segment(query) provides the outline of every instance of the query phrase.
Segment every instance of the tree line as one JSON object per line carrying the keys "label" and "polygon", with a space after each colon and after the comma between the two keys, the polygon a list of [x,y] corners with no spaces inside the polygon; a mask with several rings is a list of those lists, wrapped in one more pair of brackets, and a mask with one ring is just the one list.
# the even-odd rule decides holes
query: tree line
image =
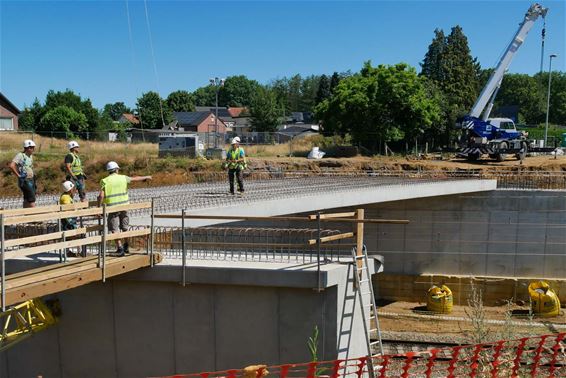
{"label": "tree line", "polygon": [[[454,138],[456,132],[453,126],[457,118],[468,113],[493,69],[482,69],[477,59],[472,56],[466,36],[460,26],[454,26],[447,36],[443,30],[437,29],[420,66],[420,71],[404,63],[373,66],[368,60],[359,71],[305,76],[298,75],[274,79],[265,85],[243,75],[229,76],[218,90],[218,106],[223,107],[244,107],[251,119],[252,128],[256,131],[274,131],[292,112],[313,112],[316,121],[321,123],[325,132],[351,135],[355,142],[374,148],[378,142],[411,142],[416,139],[438,145],[448,145]],[[70,90],[48,92],[43,103],[37,99],[21,113],[19,122],[22,129],[35,131],[42,134],[57,133],[69,136],[101,133],[121,127],[116,122],[125,113],[133,113],[139,117],[143,129],[158,129],[174,120],[173,112],[194,111],[196,106],[216,106],[216,88],[207,84],[193,91],[176,90],[163,99],[158,93],[151,91],[141,94],[132,110],[122,102],[107,104],[101,109],[94,108],[91,102]],[[518,123],[541,124],[546,116],[546,92],[549,72],[534,74],[507,74],[504,79],[491,116],[501,115],[512,106],[518,108]],[[552,72],[550,123],[566,125],[566,72]]]}

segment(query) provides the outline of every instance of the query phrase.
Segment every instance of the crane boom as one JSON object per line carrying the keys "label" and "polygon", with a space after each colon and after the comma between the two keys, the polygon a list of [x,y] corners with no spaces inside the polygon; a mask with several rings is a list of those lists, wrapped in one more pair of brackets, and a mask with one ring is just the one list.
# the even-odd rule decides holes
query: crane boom
{"label": "crane boom", "polygon": [[[528,33],[531,29],[539,16],[545,17],[548,9],[543,7],[540,4],[536,3],[531,5],[517,31],[513,39],[502,56],[494,71],[490,77],[487,83],[470,111],[469,116],[479,118],[490,99],[498,89],[504,75],[518,49],[522,44]],[[488,112],[484,112],[482,119],[485,121],[489,116]]]}

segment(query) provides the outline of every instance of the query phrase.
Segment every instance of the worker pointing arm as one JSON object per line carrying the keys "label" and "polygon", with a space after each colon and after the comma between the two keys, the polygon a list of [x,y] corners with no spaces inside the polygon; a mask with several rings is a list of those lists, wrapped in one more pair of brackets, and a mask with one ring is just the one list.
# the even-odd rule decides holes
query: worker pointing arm
{"label": "worker pointing arm", "polygon": [[[99,207],[104,204],[108,207],[129,204],[128,187],[129,183],[133,181],[143,181],[152,180],[152,176],[135,176],[131,177],[119,174],[119,167],[116,162],[110,161],[106,166],[109,175],[100,181],[101,189],[98,198]],[[126,211],[120,211],[116,212],[110,212],[107,219],[108,229],[109,233],[122,232],[127,231],[129,226],[129,218]],[[129,244],[127,240],[124,242],[120,239],[116,239],[117,253],[120,257],[129,252]]]}

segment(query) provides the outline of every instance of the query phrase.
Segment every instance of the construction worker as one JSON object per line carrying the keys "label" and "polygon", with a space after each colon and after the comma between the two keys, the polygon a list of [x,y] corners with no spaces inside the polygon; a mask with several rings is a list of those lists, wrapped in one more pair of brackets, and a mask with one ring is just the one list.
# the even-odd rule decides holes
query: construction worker
{"label": "construction worker", "polygon": [[[119,174],[119,167],[116,162],[111,161],[107,163],[106,168],[109,174],[106,178],[102,179],[100,183],[101,189],[98,198],[98,202],[99,206],[105,205],[109,207],[117,205],[129,204],[128,187],[129,183],[135,181],[144,181],[151,180],[153,176],[135,176],[131,177]],[[129,223],[129,219],[126,211],[109,213],[107,218],[108,230],[111,233],[128,230]],[[117,253],[120,257],[129,252],[129,246],[127,240],[123,243],[121,239],[116,239]]]}
{"label": "construction worker", "polygon": [[230,187],[230,192],[233,196],[235,194],[234,181],[235,176],[238,184],[238,192],[243,195],[244,191],[243,176],[243,171],[247,166],[246,158],[245,153],[243,148],[239,146],[240,138],[236,136],[232,139],[230,148],[227,152],[225,167],[228,169],[228,175]]}
{"label": "construction worker", "polygon": [[[68,180],[62,183],[63,192],[59,200],[59,205],[66,205],[74,203],[74,196],[77,190],[75,184]],[[72,218],[67,218],[61,219],[61,229],[64,231],[78,229],[77,218],[75,217]],[[78,252],[67,251],[67,257],[75,257],[79,256],[80,251],[80,247],[78,247]]]}
{"label": "construction worker", "polygon": [[36,185],[35,176],[33,170],[33,155],[36,145],[32,140],[25,140],[23,143],[23,152],[19,152],[9,164],[9,167],[18,178],[18,185],[23,194],[23,207],[28,208],[35,207],[36,197]]}
{"label": "construction worker", "polygon": [[70,141],[68,144],[69,153],[65,157],[64,163],[67,176],[66,175],[66,180],[74,183],[77,192],[82,203],[86,201],[85,183],[86,177],[84,173],[81,160],[78,154],[79,152],[79,144],[75,141]]}

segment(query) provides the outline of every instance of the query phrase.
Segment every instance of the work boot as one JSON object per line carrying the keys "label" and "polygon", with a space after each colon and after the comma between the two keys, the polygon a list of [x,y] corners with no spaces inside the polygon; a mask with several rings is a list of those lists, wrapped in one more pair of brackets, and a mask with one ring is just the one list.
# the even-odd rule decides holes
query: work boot
{"label": "work boot", "polygon": [[126,242],[123,244],[123,248],[125,253],[129,253],[129,244],[130,243]]}
{"label": "work boot", "polygon": [[118,257],[121,257],[125,255],[124,249],[121,245],[120,247],[118,247],[116,252]]}

